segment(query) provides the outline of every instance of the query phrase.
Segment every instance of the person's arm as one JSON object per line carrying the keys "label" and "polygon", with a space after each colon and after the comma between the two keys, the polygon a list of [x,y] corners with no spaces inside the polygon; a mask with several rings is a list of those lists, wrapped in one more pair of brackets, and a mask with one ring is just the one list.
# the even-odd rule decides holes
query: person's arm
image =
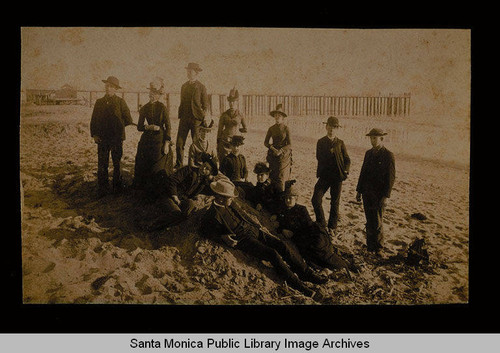
{"label": "person's arm", "polygon": [[363,194],[364,190],[363,191],[364,186],[364,182],[366,171],[367,158],[368,158],[369,151],[367,151],[364,158],[357,184],[356,190],[357,192],[356,199],[358,202],[361,201],[361,195]]}
{"label": "person's arm", "polygon": [[145,118],[144,105],[139,111],[139,116],[138,120],[137,129],[139,131],[145,131]]}
{"label": "person's arm", "polygon": [[217,135],[217,143],[218,145],[221,141],[220,140],[222,136],[223,131],[225,127],[225,114],[223,113],[220,117],[219,119]]}
{"label": "person's arm", "polygon": [[169,114],[167,109],[165,105],[163,103],[162,106],[162,111],[163,123],[165,130],[165,135],[164,140],[167,141],[171,141],[171,124]]}
{"label": "person's arm", "polygon": [[203,111],[203,119],[204,119],[206,115],[209,108],[209,103],[207,91],[205,86],[203,85],[201,85],[201,107]]}
{"label": "person's arm", "polygon": [[291,139],[289,127],[285,125],[284,132],[285,136],[284,139],[284,143],[282,147],[278,150],[277,149],[277,154],[280,154],[287,150],[291,149]]}
{"label": "person's arm", "polygon": [[267,132],[265,138],[264,144],[266,148],[270,148],[271,146],[269,142],[272,134],[271,129],[273,127],[270,127]]}
{"label": "person's arm", "polygon": [[90,133],[95,142],[98,143],[100,142],[98,122],[99,118],[99,101],[96,101],[95,105],[94,105],[90,123]]}
{"label": "person's arm", "polygon": [[349,174],[351,162],[351,160],[347,152],[346,146],[345,145],[343,141],[342,142],[341,147],[341,151],[343,155],[344,165],[344,171],[346,175]]}
{"label": "person's arm", "polygon": [[394,156],[392,152],[388,152],[388,164],[387,169],[388,167],[386,186],[387,184],[387,188],[385,192],[385,197],[389,198],[390,197],[393,186],[395,179],[396,170],[395,169],[395,161]]}
{"label": "person's arm", "polygon": [[239,114],[241,117],[241,121],[242,129],[240,129],[240,132],[245,133],[247,132],[247,122],[245,117],[240,113]]}
{"label": "person's arm", "polygon": [[126,102],[123,98],[120,98],[120,102],[121,112],[122,119],[124,126],[132,125],[133,123],[133,121],[131,115],[130,110]]}
{"label": "person's arm", "polygon": [[248,175],[248,170],[245,157],[242,155],[241,154],[242,160],[243,176],[245,181],[247,181]]}

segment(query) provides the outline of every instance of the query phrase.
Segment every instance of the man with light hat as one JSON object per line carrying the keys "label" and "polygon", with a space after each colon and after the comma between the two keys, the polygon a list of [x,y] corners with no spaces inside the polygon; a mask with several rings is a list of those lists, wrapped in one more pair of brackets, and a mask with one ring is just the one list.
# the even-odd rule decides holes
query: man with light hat
{"label": "man with light hat", "polygon": [[183,166],[184,152],[185,145],[188,134],[190,133],[192,141],[194,141],[199,126],[205,120],[207,111],[209,107],[208,97],[206,87],[197,79],[199,74],[202,70],[198,63],[190,63],[185,68],[187,73],[188,81],[183,84],[181,88],[181,94],[178,112],[179,123],[178,128],[176,144],[176,163],[175,167],[179,168]]}
{"label": "man with light hat", "polygon": [[123,153],[123,140],[125,140],[125,126],[133,124],[132,118],[128,107],[124,99],[116,95],[116,90],[121,89],[118,78],[110,75],[106,80],[102,80],[105,84],[105,95],[101,98],[97,99],[94,105],[90,123],[90,133],[98,147],[98,198],[107,194],[109,190],[108,170],[109,164],[109,155],[111,154],[113,165],[113,191],[116,192],[120,191],[122,187],[121,172],[121,160]]}
{"label": "man with light hat", "polygon": [[[339,217],[339,207],[342,183],[348,177],[351,162],[345,145],[343,141],[337,137],[337,131],[340,126],[339,121],[336,117],[330,116],[326,123],[326,127],[327,135],[321,138],[317,141],[316,152],[316,157],[318,162],[316,175],[318,179],[315,185],[312,198],[312,202],[317,222],[328,229],[333,234],[336,230]],[[324,195],[330,189],[331,202],[330,200],[330,213],[327,224],[325,217],[322,204]]]}
{"label": "man with light hat", "polygon": [[262,227],[258,221],[251,218],[237,205],[232,201],[238,195],[234,184],[226,179],[219,179],[209,184],[215,195],[214,201],[203,217],[201,223],[200,232],[206,237],[218,242],[221,242],[231,247],[242,251],[261,260],[269,261],[275,269],[287,282],[290,286],[309,296],[313,296],[315,292],[302,281],[307,281],[318,284],[325,283],[328,279],[314,272],[295,249]]}
{"label": "man with light hat", "polygon": [[363,199],[364,210],[366,219],[367,250],[378,254],[383,247],[383,218],[386,200],[390,197],[392,188],[395,180],[395,161],[393,153],[388,150],[383,144],[384,136],[388,134],[379,128],[374,128],[365,136],[369,136],[372,148],[366,152],[362,166],[356,190],[357,192],[356,199],[359,203]]}

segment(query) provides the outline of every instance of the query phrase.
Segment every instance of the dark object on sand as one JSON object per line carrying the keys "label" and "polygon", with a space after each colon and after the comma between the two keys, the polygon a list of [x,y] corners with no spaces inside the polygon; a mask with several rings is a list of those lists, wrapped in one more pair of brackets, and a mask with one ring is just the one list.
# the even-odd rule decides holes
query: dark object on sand
{"label": "dark object on sand", "polygon": [[426,220],[427,218],[426,216],[421,213],[417,212],[418,213],[414,213],[411,215],[411,219],[412,218],[419,220]]}
{"label": "dark object on sand", "polygon": [[429,262],[429,256],[426,247],[425,240],[421,238],[418,238],[413,241],[409,247],[407,255],[405,262],[407,265],[416,266]]}
{"label": "dark object on sand", "polygon": [[94,290],[98,290],[110,277],[111,276],[102,276],[93,281],[91,285]]}

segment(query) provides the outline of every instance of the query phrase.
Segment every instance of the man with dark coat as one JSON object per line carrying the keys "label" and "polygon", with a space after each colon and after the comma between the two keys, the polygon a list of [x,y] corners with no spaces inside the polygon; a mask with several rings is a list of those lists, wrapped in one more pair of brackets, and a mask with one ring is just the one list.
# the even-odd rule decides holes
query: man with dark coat
{"label": "man with dark coat", "polygon": [[275,269],[288,283],[292,287],[309,296],[314,296],[314,291],[305,285],[303,281],[321,284],[326,282],[327,278],[319,275],[314,272],[295,249],[274,235],[265,230],[258,222],[252,219],[237,205],[232,201],[237,195],[235,185],[227,179],[223,178],[209,184],[216,197],[212,204],[203,217],[201,224],[200,231],[203,236],[242,251],[261,260],[269,261]]}
{"label": "man with dark coat", "polygon": [[383,144],[383,136],[388,135],[382,130],[374,127],[366,136],[370,137],[372,148],[366,152],[362,166],[356,190],[357,192],[356,199],[359,203],[362,197],[366,221],[367,250],[378,254],[383,247],[383,218],[386,200],[390,197],[392,188],[395,180],[395,161],[393,153],[388,150]]}
{"label": "man with dark coat", "polygon": [[181,99],[178,111],[179,124],[178,129],[176,145],[176,163],[175,167],[179,168],[183,166],[184,152],[185,145],[188,134],[190,131],[193,142],[197,133],[197,129],[200,124],[205,121],[205,117],[209,104],[206,87],[201,82],[197,80],[198,75],[202,70],[198,64],[190,62],[186,68],[187,71],[188,81],[183,84],[181,88]]}
{"label": "man with dark coat", "polygon": [[[340,126],[337,117],[329,117],[326,124],[327,135],[317,141],[316,156],[318,162],[317,169],[317,175],[318,179],[315,185],[312,198],[312,202],[317,222],[321,225],[328,228],[331,233],[335,232],[338,223],[339,215],[339,206],[342,183],[347,177],[349,172],[351,162],[345,146],[344,142],[336,136],[336,131]],[[325,217],[322,204],[324,195],[329,188],[330,190],[331,199],[330,206],[330,215],[327,223]]]}
{"label": "man with dark coat", "polygon": [[119,81],[116,77],[110,76],[104,81],[106,94],[103,97],[96,100],[90,122],[90,131],[91,135],[98,147],[98,197],[104,196],[109,190],[108,177],[109,155],[111,154],[113,165],[113,189],[115,192],[120,191],[122,186],[121,175],[121,160],[123,153],[123,140],[125,140],[125,126],[133,124],[130,111],[124,99],[115,94],[120,87]]}

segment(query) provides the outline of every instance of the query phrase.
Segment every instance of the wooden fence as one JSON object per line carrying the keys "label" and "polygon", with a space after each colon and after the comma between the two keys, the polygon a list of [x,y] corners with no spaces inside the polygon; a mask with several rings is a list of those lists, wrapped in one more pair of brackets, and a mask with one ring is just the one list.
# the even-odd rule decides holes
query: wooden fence
{"label": "wooden fence", "polygon": [[[406,93],[401,95],[371,96],[307,96],[285,95],[260,95],[254,94],[242,95],[236,103],[236,107],[246,116],[250,117],[257,116],[266,116],[281,103],[285,112],[290,116],[323,116],[334,115],[340,117],[352,117],[361,116],[370,117],[374,116],[391,117],[404,117],[410,115],[411,101],[411,94]],[[209,114],[216,117],[228,109],[227,95],[222,94],[209,94]],[[149,101],[147,92],[120,92],[119,95],[126,100],[129,106],[138,108]],[[171,116],[177,116],[177,109],[180,103],[180,93],[166,93],[161,100],[166,104]],[[95,101],[103,95],[104,91],[78,91],[78,94],[92,107]]]}

